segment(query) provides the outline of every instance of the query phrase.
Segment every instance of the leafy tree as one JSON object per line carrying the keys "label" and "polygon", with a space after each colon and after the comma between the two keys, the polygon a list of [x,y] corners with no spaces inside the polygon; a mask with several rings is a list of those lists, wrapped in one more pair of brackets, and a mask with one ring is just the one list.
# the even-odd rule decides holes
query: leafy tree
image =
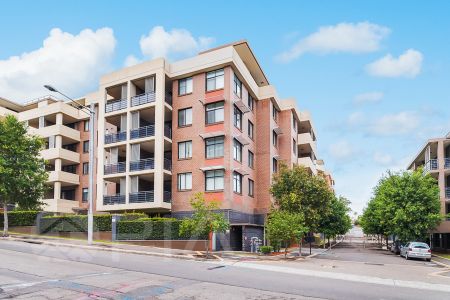
{"label": "leafy tree", "polygon": [[381,178],[374,190],[374,195],[364,212],[361,220],[361,224],[365,233],[380,234],[388,235],[393,234],[403,241],[416,240],[421,240],[425,239],[428,233],[439,224],[443,217],[440,213],[439,188],[436,180],[430,174],[424,175],[421,168],[413,172],[403,172],[393,173],[389,172]]}
{"label": "leafy tree", "polygon": [[298,213],[293,213],[276,209],[272,209],[268,217],[266,226],[266,230],[267,236],[271,244],[277,246],[282,244],[280,243],[285,243],[285,258],[287,255],[287,249],[290,243],[294,240],[300,241],[304,235],[308,230],[304,223],[303,215]]}
{"label": "leafy tree", "polygon": [[207,236],[207,257],[209,256],[209,252],[210,232],[225,232],[229,228],[229,224],[226,220],[223,214],[216,212],[219,207],[218,202],[211,202],[207,203],[202,192],[200,192],[193,195],[194,196],[190,199],[190,203],[194,211],[192,217],[190,218],[183,219],[180,225],[180,235],[184,235]]}
{"label": "leafy tree", "polygon": [[322,233],[329,238],[334,238],[338,235],[342,235],[347,233],[352,227],[352,222],[349,213],[351,211],[349,207],[350,202],[346,198],[342,197],[334,197],[330,204],[330,209],[328,213],[324,215],[320,222],[319,228]]}
{"label": "leafy tree", "polygon": [[328,213],[330,203],[335,196],[323,178],[319,176],[315,176],[311,174],[302,166],[294,165],[292,169],[288,168],[285,164],[282,164],[278,173],[274,174],[272,186],[270,190],[275,199],[276,206],[281,210],[303,215],[304,224],[310,231],[314,231],[318,230],[320,217]]}
{"label": "leafy tree", "polygon": [[0,202],[3,206],[4,212],[4,236],[8,236],[8,205],[18,205],[22,208],[27,209],[37,209],[42,203],[40,202],[45,190],[45,183],[48,175],[45,169],[45,161],[39,157],[40,150],[43,149],[44,143],[42,139],[38,137],[27,134],[27,127],[23,122],[19,122],[16,117],[9,115],[0,120]]}

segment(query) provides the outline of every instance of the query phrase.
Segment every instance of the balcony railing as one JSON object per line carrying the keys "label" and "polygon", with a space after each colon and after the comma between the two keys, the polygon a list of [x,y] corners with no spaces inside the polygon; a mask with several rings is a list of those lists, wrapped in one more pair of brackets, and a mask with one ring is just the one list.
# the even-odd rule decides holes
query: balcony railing
{"label": "balcony railing", "polygon": [[164,133],[165,137],[166,137],[170,139],[172,138],[172,128],[170,126],[166,125],[164,127]]}
{"label": "balcony railing", "polygon": [[148,125],[146,126],[131,130],[130,133],[130,138],[133,139],[148,137],[156,135],[155,134],[155,126],[153,125]]}
{"label": "balcony railing", "polygon": [[130,193],[129,196],[129,203],[137,203],[154,202],[154,191],[139,191],[141,192]]}
{"label": "balcony railing", "polygon": [[445,197],[446,199],[450,199],[450,187],[446,187],[445,190]]}
{"label": "balcony railing", "polygon": [[131,107],[132,107],[149,103],[154,102],[155,102],[155,93],[153,92],[148,92],[150,93],[146,93],[134,96],[131,99]]}
{"label": "balcony railing", "polygon": [[105,144],[109,144],[118,142],[125,141],[127,137],[126,134],[126,132],[117,132],[119,133],[115,133],[107,134],[105,136]]}
{"label": "balcony railing", "polygon": [[138,171],[145,170],[154,169],[154,159],[152,158],[146,158],[148,159],[143,159],[136,161],[131,161],[130,164],[130,171]]}
{"label": "balcony railing", "polygon": [[104,167],[104,174],[106,175],[118,173],[124,173],[126,169],[126,163],[124,162],[120,162],[116,164],[112,164],[106,165]]}
{"label": "balcony railing", "polygon": [[103,198],[103,205],[112,205],[121,204],[125,204],[126,200],[125,199],[125,195],[122,195],[118,194],[116,195],[105,195]]}
{"label": "balcony railing", "polygon": [[127,108],[127,100],[123,99],[119,99],[119,100],[108,101],[105,105],[105,113],[107,113],[123,109]]}
{"label": "balcony railing", "polygon": [[438,160],[436,159],[430,159],[425,165],[424,172],[432,171],[433,170],[437,170],[438,168]]}
{"label": "balcony railing", "polygon": [[164,158],[164,169],[170,171],[172,170],[172,161],[170,159]]}
{"label": "balcony railing", "polygon": [[170,191],[164,191],[163,198],[163,202],[167,203],[171,203],[171,201],[172,195]]}
{"label": "balcony railing", "polygon": [[450,169],[450,158],[445,158],[444,161],[444,168],[446,169]]}

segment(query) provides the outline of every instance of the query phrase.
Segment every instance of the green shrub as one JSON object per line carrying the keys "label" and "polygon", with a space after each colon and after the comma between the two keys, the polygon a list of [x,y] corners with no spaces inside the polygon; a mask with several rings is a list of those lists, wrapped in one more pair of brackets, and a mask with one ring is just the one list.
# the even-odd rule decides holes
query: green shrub
{"label": "green shrub", "polygon": [[[9,212],[8,213],[8,224],[10,227],[19,226],[34,226],[36,223],[36,219],[40,211],[11,211]],[[3,227],[4,223],[4,216],[2,212],[0,215],[0,226]]]}
{"label": "green shrub", "polygon": [[[179,231],[179,227],[182,221],[166,218],[148,218],[144,220],[126,221],[119,221],[117,227],[117,236],[118,240],[177,240],[190,239],[190,236],[180,236]],[[206,239],[204,237],[197,239]]]}
{"label": "green shrub", "polygon": [[270,246],[260,246],[260,252],[263,254],[268,254],[272,252],[273,248]]}
{"label": "green shrub", "polygon": [[[48,216],[41,218],[39,228],[41,233],[54,232],[87,232],[88,222],[87,215],[64,215],[62,216]],[[94,231],[111,231],[111,215],[107,214],[102,215],[94,215]]]}
{"label": "green shrub", "polygon": [[148,218],[148,215],[144,213],[138,213],[132,212],[134,213],[125,213],[121,215],[121,221],[131,221],[143,218]]}

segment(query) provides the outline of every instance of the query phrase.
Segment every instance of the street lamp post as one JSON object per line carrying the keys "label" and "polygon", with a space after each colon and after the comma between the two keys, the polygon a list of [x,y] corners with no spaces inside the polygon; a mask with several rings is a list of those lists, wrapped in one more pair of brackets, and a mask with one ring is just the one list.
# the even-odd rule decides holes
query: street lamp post
{"label": "street lamp post", "polygon": [[82,105],[78,103],[73,99],[62,93],[55,88],[50,85],[44,85],[45,88],[52,92],[58,93],[71,101],[73,106],[79,110],[88,113],[90,117],[89,122],[90,137],[89,138],[89,170],[88,205],[88,244],[91,245],[93,241],[93,201],[94,193],[93,189],[94,183],[94,154],[95,132],[95,107],[94,103],[91,103],[90,108],[88,106]]}

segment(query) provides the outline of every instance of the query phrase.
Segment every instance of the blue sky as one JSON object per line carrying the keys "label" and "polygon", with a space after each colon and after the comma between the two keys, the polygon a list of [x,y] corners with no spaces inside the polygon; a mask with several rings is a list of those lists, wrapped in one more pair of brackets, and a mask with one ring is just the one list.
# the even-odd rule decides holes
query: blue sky
{"label": "blue sky", "polygon": [[[371,191],[381,174],[388,169],[397,170],[404,168],[427,138],[442,135],[450,131],[450,45],[447,41],[450,34],[449,3],[445,1],[422,2],[412,5],[410,1],[287,1],[282,4],[276,1],[231,1],[198,3],[182,1],[162,2],[155,4],[150,1],[9,1],[3,3],[0,12],[0,96],[21,102],[46,94],[41,85],[52,82],[74,96],[80,96],[95,88],[100,74],[123,67],[126,62],[141,61],[162,53],[173,59],[189,56],[198,50],[242,39],[248,40],[272,84],[276,86],[280,97],[296,97],[299,108],[311,111],[317,129],[319,158],[323,158],[327,167],[335,176],[337,193],[349,198],[354,209],[359,212],[370,197]],[[169,45],[160,49],[159,42]]]}

